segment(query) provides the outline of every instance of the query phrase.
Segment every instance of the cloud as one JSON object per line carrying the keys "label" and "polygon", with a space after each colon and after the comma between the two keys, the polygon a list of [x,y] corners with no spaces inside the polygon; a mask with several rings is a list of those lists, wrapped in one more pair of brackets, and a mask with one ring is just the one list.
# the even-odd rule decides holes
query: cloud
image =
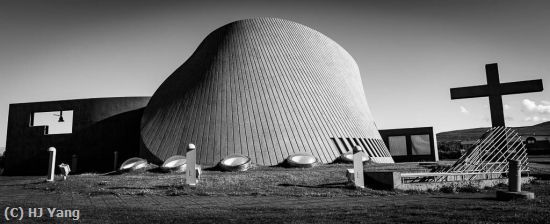
{"label": "cloud", "polygon": [[511,116],[505,116],[505,121],[514,121],[514,118]]}
{"label": "cloud", "polygon": [[524,107],[527,111],[539,113],[544,114],[550,114],[550,104],[546,105],[542,105],[550,102],[546,101],[542,101],[542,104],[538,104],[534,101],[528,99],[524,99],[522,102],[522,103]]}
{"label": "cloud", "polygon": [[550,119],[546,117],[534,116],[528,116],[524,118],[524,122],[525,121],[541,122],[542,120],[542,122],[549,121]]}
{"label": "cloud", "polygon": [[469,114],[470,113],[464,106],[460,106],[460,112],[464,114]]}
{"label": "cloud", "polygon": [[511,109],[511,106],[507,105],[509,104],[504,104],[503,108],[504,110],[508,110]]}
{"label": "cloud", "polygon": [[542,100],[541,103],[546,105],[550,105],[550,101],[548,101]]}

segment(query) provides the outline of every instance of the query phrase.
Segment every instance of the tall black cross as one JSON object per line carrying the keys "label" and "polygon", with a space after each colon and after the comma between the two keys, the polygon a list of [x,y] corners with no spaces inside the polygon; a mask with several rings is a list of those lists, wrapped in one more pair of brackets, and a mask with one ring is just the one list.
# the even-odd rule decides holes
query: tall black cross
{"label": "tall black cross", "polygon": [[533,80],[504,83],[500,83],[497,63],[485,65],[487,81],[487,85],[483,85],[475,86],[454,88],[450,89],[451,97],[452,100],[457,99],[480,97],[489,96],[492,126],[494,127],[501,126],[505,126],[505,122],[503,110],[502,95],[514,94],[532,92],[539,92],[543,90],[543,84],[541,79]]}

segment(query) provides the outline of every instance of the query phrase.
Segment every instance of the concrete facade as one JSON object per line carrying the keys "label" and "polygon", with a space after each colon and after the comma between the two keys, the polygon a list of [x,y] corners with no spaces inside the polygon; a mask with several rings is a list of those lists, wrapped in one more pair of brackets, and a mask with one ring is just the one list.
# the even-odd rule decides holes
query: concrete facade
{"label": "concrete facade", "polygon": [[[77,155],[77,172],[98,172],[111,171],[113,167],[113,152],[117,150],[120,163],[128,158],[139,155],[139,123],[145,106],[149,102],[149,97],[117,97],[115,98],[98,98],[28,103],[10,104],[8,123],[8,130],[5,157],[5,175],[44,175],[47,170],[48,155],[47,148],[54,146],[57,150],[56,164],[64,163],[72,165],[72,155]],[[48,134],[46,126],[32,126],[32,117],[34,113],[39,112],[59,111],[62,110],[72,110],[72,132],[61,134]],[[65,122],[69,122],[67,118]]]}
{"label": "concrete facade", "polygon": [[353,145],[361,145],[375,162],[393,162],[391,157],[377,129],[366,100],[358,67],[353,58],[337,43],[320,33],[303,25],[282,19],[261,18],[237,21],[226,25],[209,34],[189,59],[174,72],[156,91],[144,112],[141,122],[142,147],[140,154],[151,161],[160,162],[176,154],[183,155],[186,146],[190,143],[197,145],[197,159],[200,164],[213,165],[229,154],[240,154],[249,156],[253,162],[262,165],[277,165],[290,155],[300,152],[311,153],[323,163],[330,163],[342,153],[352,150]]}

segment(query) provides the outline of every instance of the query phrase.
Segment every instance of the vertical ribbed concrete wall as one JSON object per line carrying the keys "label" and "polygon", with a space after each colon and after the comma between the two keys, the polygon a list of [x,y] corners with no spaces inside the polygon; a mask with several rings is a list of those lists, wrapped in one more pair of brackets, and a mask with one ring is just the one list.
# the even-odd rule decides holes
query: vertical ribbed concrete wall
{"label": "vertical ribbed concrete wall", "polygon": [[309,152],[324,163],[331,162],[343,152],[351,150],[352,145],[361,144],[379,162],[393,162],[377,130],[364,94],[358,67],[352,57],[339,45],[319,32],[297,23],[280,19],[260,18],[233,22],[216,30],[206,37],[191,57],[168,78],[154,94],[144,113],[141,132],[143,144],[142,153],[163,161],[174,154],[183,153],[188,143],[196,143],[199,164],[214,164],[227,155],[242,154],[251,157],[253,162],[264,165],[274,165],[283,161],[287,156],[299,152]]}

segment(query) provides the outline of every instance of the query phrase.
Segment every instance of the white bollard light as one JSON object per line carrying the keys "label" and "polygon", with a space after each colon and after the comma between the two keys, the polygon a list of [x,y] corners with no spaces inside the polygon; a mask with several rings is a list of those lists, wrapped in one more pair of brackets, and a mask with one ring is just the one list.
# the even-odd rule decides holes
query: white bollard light
{"label": "white bollard light", "polygon": [[189,144],[187,149],[186,156],[187,163],[186,176],[186,183],[190,186],[196,186],[197,182],[196,169],[196,148],[194,144]]}
{"label": "white bollard light", "polygon": [[363,153],[364,153],[360,146],[355,146],[353,151],[354,155],[353,154],[354,172],[354,182],[355,186],[360,188],[364,188],[364,180],[363,161]]}
{"label": "white bollard light", "polygon": [[54,181],[55,169],[56,154],[56,150],[53,146],[48,149],[49,155],[48,172],[46,181],[52,182]]}

